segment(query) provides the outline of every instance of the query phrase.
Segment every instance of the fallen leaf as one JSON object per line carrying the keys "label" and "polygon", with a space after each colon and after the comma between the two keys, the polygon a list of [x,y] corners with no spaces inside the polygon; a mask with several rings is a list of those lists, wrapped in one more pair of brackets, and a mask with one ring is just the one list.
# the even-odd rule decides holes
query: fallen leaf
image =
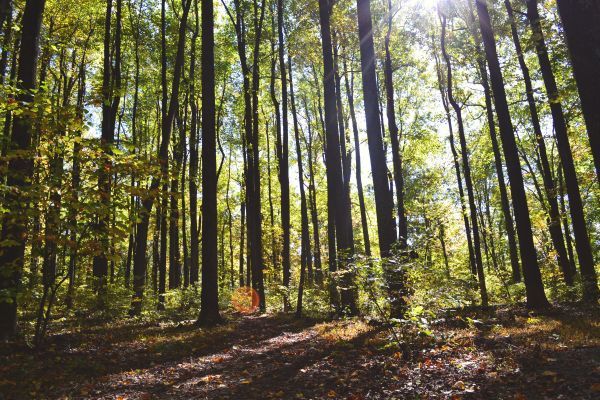
{"label": "fallen leaf", "polygon": [[464,390],[465,388],[465,383],[462,381],[460,380],[456,382],[455,383],[452,387],[454,389],[460,390]]}

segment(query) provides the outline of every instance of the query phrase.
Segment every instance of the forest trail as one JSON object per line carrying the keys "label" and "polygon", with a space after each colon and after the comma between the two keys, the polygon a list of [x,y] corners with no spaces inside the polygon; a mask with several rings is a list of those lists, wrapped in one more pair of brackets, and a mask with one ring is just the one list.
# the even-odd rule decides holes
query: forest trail
{"label": "forest trail", "polygon": [[189,399],[308,399],[479,398],[533,399],[544,398],[594,398],[600,391],[600,318],[597,310],[577,312],[572,309],[562,309],[547,316],[534,316],[523,310],[510,309],[484,313],[454,312],[430,322],[431,336],[422,334],[414,326],[396,332],[407,343],[402,347],[389,346],[389,331],[378,325],[359,320],[333,321],[297,320],[285,315],[230,316],[227,324],[211,329],[199,329],[190,321],[159,323],[122,322],[76,329],[73,333],[56,334],[50,337],[45,350],[36,352],[25,349],[0,357],[0,398]]}

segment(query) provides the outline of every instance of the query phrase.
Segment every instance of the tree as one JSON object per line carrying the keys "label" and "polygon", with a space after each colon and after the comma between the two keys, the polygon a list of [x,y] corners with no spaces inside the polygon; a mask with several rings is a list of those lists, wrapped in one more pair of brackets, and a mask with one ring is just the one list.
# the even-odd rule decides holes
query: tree
{"label": "tree", "polygon": [[[467,191],[473,236],[473,243],[475,254],[475,265],[478,278],[481,298],[483,307],[488,306],[488,298],[483,267],[479,226],[477,218],[477,209],[476,207],[467,146],[461,108],[454,96],[453,87],[453,80],[451,60],[446,48],[446,28],[447,18],[442,13],[441,18],[441,50],[447,66],[447,96],[448,100],[455,112],[458,126],[460,147],[461,146],[462,163]],[[453,142],[453,136],[449,139]]]}
{"label": "tree", "polygon": [[177,53],[173,73],[173,82],[171,90],[171,96],[167,112],[167,118],[162,121],[161,140],[158,152],[158,157],[161,167],[161,174],[153,177],[149,189],[150,196],[143,198],[139,221],[136,225],[136,242],[133,273],[133,284],[134,292],[130,314],[135,316],[141,313],[143,295],[144,291],[146,271],[146,255],[149,224],[150,216],[155,199],[153,194],[157,192],[161,184],[162,177],[166,175],[166,171],[168,159],[168,151],[173,123],[178,106],[178,102],[180,83],[184,60],[185,38],[187,19],[192,2],[192,0],[183,0],[183,11],[179,25],[177,45]]}
{"label": "tree", "polygon": [[[112,47],[111,24],[113,0],[107,0],[105,21],[103,78],[102,91],[103,100],[102,111],[102,125],[101,146],[104,158],[98,170],[98,182],[100,206],[98,213],[98,232],[100,245],[100,253],[95,256],[93,262],[93,268],[99,295],[102,295],[108,270],[108,259],[112,251],[110,245],[109,229],[111,213],[111,184],[112,164],[111,157],[115,134],[116,119],[120,101],[121,79],[121,44],[122,26],[121,22],[122,6],[122,0],[117,0],[116,9],[116,28],[114,40],[114,50]],[[112,56],[114,51],[114,62]]]}
{"label": "tree", "polygon": [[399,241],[402,248],[407,248],[407,243],[408,231],[406,214],[404,204],[404,179],[402,169],[402,156],[400,146],[399,130],[396,121],[394,95],[393,72],[392,62],[390,48],[390,39],[392,31],[392,25],[394,14],[391,0],[388,0],[388,13],[387,32],[385,38],[385,52],[384,73],[387,105],[386,110],[392,148],[392,152],[394,173],[394,181],[396,188],[396,202],[398,222]]}
{"label": "tree", "polygon": [[523,76],[526,92],[526,96],[532,123],[533,131],[537,145],[540,162],[543,181],[549,207],[548,210],[548,227],[550,231],[552,242],[557,253],[557,258],[558,264],[563,274],[565,281],[568,285],[572,285],[574,271],[571,271],[569,264],[560,222],[560,214],[556,197],[557,193],[547,153],[545,141],[542,131],[538,112],[534,96],[534,92],[529,71],[525,61],[517,30],[516,24],[512,7],[509,0],[505,0],[505,6],[509,17],[511,28],[511,32],[520,68]]}
{"label": "tree", "polygon": [[216,154],[215,89],[214,58],[214,13],[212,0],[203,0],[201,8],[202,12],[202,141],[202,216],[202,283],[201,308],[198,323],[204,326],[213,325],[221,321],[218,304],[217,212],[217,187]]}
{"label": "tree", "polygon": [[[536,49],[552,115],[559,154],[565,178],[566,187],[569,199],[571,216],[577,253],[581,270],[585,300],[593,303],[597,302],[599,295],[598,286],[592,251],[583,209],[583,205],[567,130],[567,126],[562,108],[560,97],[548,54],[537,8],[537,0],[527,0],[527,14],[534,36]],[[560,230],[560,221],[557,215],[555,224]],[[598,14],[600,22],[600,8],[598,8]],[[597,36],[599,45],[600,43],[600,36]],[[555,204],[557,211],[559,206]],[[556,189],[553,184],[552,189]]]}
{"label": "tree", "polygon": [[[600,6],[598,2],[583,0],[556,0],[571,57],[573,69],[581,101],[581,106],[585,120],[596,171],[597,179],[600,183],[600,114],[598,110],[600,106],[600,81],[597,77],[597,72],[600,68],[600,54],[597,50],[600,46],[600,32],[597,28],[600,24]],[[531,6],[528,0],[528,11]]]}
{"label": "tree", "polygon": [[502,73],[498,57],[493,30],[487,5],[484,0],[475,0],[484,47],[487,59],[496,112],[498,116],[500,133],[510,182],[512,200],[521,253],[521,258],[526,289],[528,307],[535,308],[544,308],[549,306],[544,290],[541,275],[537,261],[527,201],[516,142],[506,95]]}
{"label": "tree", "polygon": [[328,213],[335,219],[335,227],[336,257],[337,261],[336,272],[343,275],[343,288],[340,292],[342,312],[354,314],[358,312],[353,291],[347,283],[349,276],[345,268],[354,250],[351,233],[351,216],[348,209],[344,204],[344,196],[339,196],[340,193],[344,193],[344,186],[341,161],[337,114],[334,68],[332,49],[330,21],[331,5],[327,0],[319,0],[319,15],[321,34],[324,72],[323,76],[324,104],[326,147],[326,164],[328,196]]}
{"label": "tree", "polygon": [[[285,50],[284,39],[284,0],[277,0],[277,22],[278,44],[278,52],[281,82],[281,101],[282,105],[281,118],[281,133],[278,129],[278,135],[281,135],[278,148],[279,172],[279,179],[281,190],[281,213],[282,235],[283,242],[282,255],[283,284],[287,288],[290,283],[290,201],[289,178],[289,136],[287,86],[286,71],[284,54]],[[288,307],[287,301],[284,301],[284,307]]]}
{"label": "tree", "polygon": [[[2,271],[0,278],[0,339],[5,340],[13,336],[16,330],[17,312],[17,296],[24,262],[25,248],[27,237],[27,212],[29,205],[19,194],[27,195],[33,173],[32,149],[33,121],[24,114],[20,113],[14,116],[13,127],[10,139],[10,151],[18,156],[11,159],[8,164],[7,186],[14,189],[8,192],[4,200],[5,207],[9,206],[9,213],[4,213],[0,237],[3,248],[0,257],[0,264]],[[36,87],[36,74],[39,55],[39,45],[45,0],[27,0],[23,12],[21,33],[22,37],[21,47],[19,51],[19,63],[17,75],[18,101],[28,107],[34,107],[34,91]]]}

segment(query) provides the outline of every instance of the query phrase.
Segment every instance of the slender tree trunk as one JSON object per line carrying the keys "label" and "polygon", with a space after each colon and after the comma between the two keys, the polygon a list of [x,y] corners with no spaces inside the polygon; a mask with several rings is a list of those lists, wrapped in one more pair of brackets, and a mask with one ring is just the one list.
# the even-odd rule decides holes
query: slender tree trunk
{"label": "slender tree trunk", "polygon": [[368,226],[365,202],[362,181],[362,164],[361,159],[359,133],[355,110],[354,104],[353,87],[354,75],[350,72],[351,78],[349,78],[349,73],[347,67],[346,61],[344,60],[345,87],[349,106],[350,117],[352,125],[354,140],[355,162],[356,163],[355,174],[357,185],[357,190],[361,219],[361,224],[363,236],[363,242],[365,254],[369,257],[371,256],[371,249]]}
{"label": "slender tree trunk", "polygon": [[[531,25],[536,45],[536,49],[553,119],[558,151],[563,169],[570,207],[571,217],[575,238],[575,245],[579,261],[583,283],[583,294],[586,301],[596,303],[599,296],[598,284],[591,245],[583,210],[583,205],[567,130],[567,126],[561,104],[560,97],[548,54],[537,8],[537,0],[527,0],[527,15]],[[552,188],[554,192],[554,197],[556,217],[551,220],[560,231],[560,218],[556,201],[556,189],[552,180]],[[572,279],[568,265],[566,252],[563,242],[565,276],[569,275],[568,284]],[[600,28],[596,27],[596,42],[596,53],[600,48]],[[596,7],[596,22],[600,24],[600,7]],[[600,97],[597,93],[596,112],[598,114],[600,107]],[[593,139],[590,135],[590,141],[599,140],[596,135]],[[595,149],[599,151],[595,156],[600,158],[600,148]],[[598,61],[597,65],[600,66],[600,56],[596,55]],[[595,83],[599,80],[596,72]],[[600,136],[600,128],[595,134]],[[589,135],[593,133],[588,130]]]}
{"label": "slender tree trunk", "polygon": [[565,196],[564,183],[562,170],[562,166],[559,166],[557,174],[558,176],[559,191],[558,194],[560,202],[561,210],[562,222],[565,235],[566,243],[569,259],[570,268],[573,274],[576,275],[576,270],[575,259],[571,236],[567,213],[566,208],[564,196]]}
{"label": "slender tree trunk", "polygon": [[[380,254],[383,259],[391,256],[392,244],[397,241],[393,213],[393,195],[389,186],[385,153],[382,135],[382,126],[379,119],[378,110],[379,99],[375,67],[376,63],[373,41],[373,32],[370,5],[370,0],[357,0],[358,25],[360,46],[363,91],[368,141],[375,195]],[[388,295],[390,299],[392,317],[401,317],[406,307],[405,297],[406,293],[405,278],[402,268],[392,264],[385,265]]]}
{"label": "slender tree trunk", "polygon": [[240,204],[240,231],[239,264],[239,287],[245,287],[244,276],[244,264],[245,232],[245,221],[246,217],[245,212],[246,207],[245,206],[245,201],[242,200]]}
{"label": "slender tree trunk", "polygon": [[487,4],[482,0],[475,0],[488,65],[495,104],[495,108],[498,115],[499,125],[511,188],[512,201],[520,246],[522,264],[527,296],[527,306],[533,308],[544,308],[549,306],[544,289],[535,249],[529,212],[516,142],[505,91],[503,78],[497,52]]}
{"label": "slender tree trunk", "polygon": [[[293,119],[298,169],[298,173],[301,202],[301,238],[302,248],[301,253],[303,259],[301,269],[306,265],[307,271],[308,284],[312,285],[314,278],[312,264],[312,255],[310,238],[307,201],[306,197],[304,181],[304,170],[302,160],[299,126],[298,121],[294,93],[293,81],[292,62],[291,57],[288,57],[288,62],[290,86],[290,102]],[[301,309],[302,288],[299,288],[298,305],[297,309]]]}
{"label": "slender tree trunk", "polygon": [[[69,239],[73,245],[70,251],[70,255],[68,271],[68,287],[65,301],[68,308],[72,307],[73,296],[75,285],[76,273],[78,261],[78,242],[77,238],[78,230],[77,208],[79,204],[79,193],[81,182],[81,170],[80,155],[82,146],[79,140],[75,140],[73,146],[71,176],[71,189],[72,193],[71,204],[71,208],[69,211]],[[86,88],[86,55],[84,52],[79,69],[77,99],[76,108],[77,106],[77,118],[83,121],[84,117],[84,112]],[[79,129],[76,133],[77,137],[81,137],[82,132]]]}
{"label": "slender tree trunk", "polygon": [[336,271],[344,271],[341,281],[342,289],[340,290],[342,311],[351,314],[358,314],[354,290],[351,288],[352,282],[347,282],[352,278],[345,269],[354,252],[351,234],[352,227],[350,211],[344,207],[344,198],[338,194],[344,193],[344,186],[341,161],[336,102],[335,85],[330,23],[331,4],[326,0],[319,0],[319,11],[324,69],[324,103],[326,146],[326,164],[328,187],[328,212],[334,216],[335,223],[336,257]]}
{"label": "slender tree trunk", "polygon": [[505,228],[507,235],[513,282],[521,282],[521,275],[518,256],[517,240],[506,187],[504,175],[501,155],[496,132],[496,126],[493,113],[491,91],[489,84],[485,61],[478,57],[478,65],[484,91],[486,107],[486,113],[488,121],[488,127],[493,151],[501,202]]}
{"label": "slender tree trunk", "polygon": [[[281,133],[279,163],[279,180],[281,188],[281,204],[282,236],[283,243],[282,254],[283,284],[287,288],[289,288],[290,280],[290,202],[289,175],[289,139],[288,116],[287,89],[287,75],[284,56],[284,35],[283,31],[284,15],[284,0],[277,0],[277,14],[278,50],[279,63],[281,80],[281,103],[282,107],[281,118]],[[287,299],[284,299],[284,309],[289,306]]]}
{"label": "slender tree trunk", "polygon": [[198,193],[197,187],[198,173],[198,105],[195,90],[196,47],[196,43],[199,32],[199,23],[198,0],[194,0],[194,12],[195,20],[194,31],[191,44],[190,63],[190,70],[189,74],[190,82],[190,93],[191,119],[189,143],[190,150],[189,169],[189,187],[190,227],[190,284],[194,285],[198,282],[199,272],[199,248],[198,225],[198,207],[197,203]]}
{"label": "slender tree trunk", "polygon": [[385,39],[385,56],[384,71],[387,107],[386,109],[392,149],[394,174],[394,181],[396,188],[396,196],[398,220],[398,228],[400,245],[403,249],[407,247],[408,228],[404,203],[404,180],[402,168],[402,156],[400,148],[400,143],[399,130],[396,122],[392,63],[390,49],[390,39],[392,28],[393,16],[392,1],[388,0],[388,27]]}
{"label": "slender tree trunk", "polygon": [[308,142],[306,143],[308,155],[309,179],[309,201],[311,216],[311,221],[313,228],[314,254],[315,277],[315,281],[317,285],[321,286],[323,282],[323,275],[321,259],[321,248],[319,230],[319,222],[318,218],[315,179],[313,152],[313,135],[310,116],[306,100],[307,99],[303,98],[303,104],[306,115],[307,126],[308,130]]}
{"label": "slender tree trunk", "polygon": [[455,112],[457,120],[462,159],[462,163],[467,191],[473,237],[473,243],[475,254],[475,263],[482,303],[485,308],[488,304],[488,297],[483,267],[483,263],[481,251],[480,234],[472,180],[463,120],[462,115],[462,110],[454,97],[452,67],[450,57],[446,49],[446,17],[442,15],[441,50],[447,66],[447,90],[448,100]]}
{"label": "slender tree trunk", "polygon": [[434,53],[436,64],[438,82],[438,86],[446,116],[449,133],[449,142],[452,154],[454,167],[456,176],[459,193],[459,198],[467,242],[469,257],[469,265],[470,269],[473,274],[477,274],[475,259],[475,252],[473,246],[473,242],[471,234],[471,229],[466,208],[464,192],[458,154],[455,147],[453,128],[452,119],[450,113],[450,106],[448,102],[447,94],[444,88],[444,78],[442,72],[440,63],[437,54]]}
{"label": "slender tree trunk", "polygon": [[[556,0],[570,54],[574,73],[580,97],[596,171],[598,181],[600,184],[600,111],[600,80],[597,73],[600,69],[600,22],[600,3],[592,0]],[[565,165],[565,179],[568,180],[566,170]]]}
{"label": "slender tree trunk", "polygon": [[215,108],[214,25],[213,0],[202,0],[201,6],[202,16],[202,116],[202,199],[202,279],[201,308],[198,323],[203,326],[215,325],[221,321],[218,304],[218,270],[217,247],[217,183],[216,160],[216,131]]}
{"label": "slender tree trunk", "polygon": [[525,61],[510,0],[504,1],[510,22],[512,36],[523,77],[526,90],[526,96],[532,121],[533,129],[538,149],[538,154],[540,159],[542,176],[548,204],[548,224],[552,242],[557,254],[557,262],[563,274],[566,284],[573,285],[573,277],[569,269],[567,254],[564,242],[560,221],[560,215],[556,196],[557,194],[547,153],[545,142],[541,128],[537,107],[535,101],[533,87],[529,71]]}
{"label": "slender tree trunk", "polygon": [[[116,7],[116,27],[114,41],[114,49],[111,48],[112,39],[111,32],[111,23],[113,0],[107,0],[105,23],[104,46],[104,61],[102,93],[103,97],[101,146],[103,154],[103,159],[98,172],[98,182],[100,206],[98,218],[98,232],[101,253],[94,256],[93,265],[95,284],[101,297],[104,290],[105,280],[108,273],[108,257],[112,254],[109,231],[111,213],[111,186],[112,164],[111,160],[112,148],[114,141],[116,119],[120,101],[121,75],[121,20],[122,0],[117,0]],[[114,50],[114,62],[111,55]]]}
{"label": "slender tree trunk", "polygon": [[[184,4],[183,11],[178,32],[177,53],[173,70],[173,83],[171,91],[171,97],[166,116],[166,120],[162,120],[161,133],[162,137],[158,153],[158,157],[161,167],[161,174],[153,177],[149,189],[150,193],[156,192],[161,185],[162,178],[167,176],[166,172],[168,164],[168,150],[175,114],[178,107],[178,102],[180,82],[184,61],[185,39],[187,20],[192,0],[187,0]],[[133,281],[134,293],[130,314],[134,316],[141,313],[142,302],[146,277],[146,254],[148,237],[149,220],[154,202],[154,197],[147,197],[142,202],[142,207],[140,211],[140,218],[136,228],[136,248],[134,260],[134,283]]]}

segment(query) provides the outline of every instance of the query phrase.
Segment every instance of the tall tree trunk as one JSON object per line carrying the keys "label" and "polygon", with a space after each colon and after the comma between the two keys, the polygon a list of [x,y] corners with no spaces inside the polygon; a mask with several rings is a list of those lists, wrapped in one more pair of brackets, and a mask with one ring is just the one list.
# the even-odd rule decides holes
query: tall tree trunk
{"label": "tall tree trunk", "polygon": [[478,57],[478,67],[484,90],[488,127],[492,146],[500,196],[505,228],[507,235],[513,282],[521,282],[521,276],[518,255],[517,240],[507,192],[500,150],[496,130],[496,126],[493,111],[491,90],[489,85],[488,76],[484,59]]}
{"label": "tall tree trunk", "polygon": [[[375,195],[380,254],[383,259],[391,256],[392,245],[397,240],[393,214],[393,195],[389,186],[385,153],[382,135],[382,126],[379,119],[378,110],[379,99],[375,67],[376,63],[373,41],[373,32],[370,5],[370,0],[357,0],[357,8],[364,104],[365,110],[368,141]],[[391,303],[391,317],[402,317],[406,307],[406,279],[403,269],[393,264],[385,264],[388,295]]]}
{"label": "tall tree trunk", "polygon": [[470,223],[466,208],[462,177],[460,167],[459,157],[455,147],[452,119],[450,112],[450,107],[445,89],[444,80],[439,60],[437,54],[433,53],[435,58],[438,82],[438,86],[447,120],[449,135],[449,142],[452,154],[454,167],[456,176],[459,193],[459,198],[467,242],[469,258],[469,265],[470,269],[473,274],[477,273],[475,258],[475,252],[473,246]]}
{"label": "tall tree trunk", "polygon": [[[583,283],[583,294],[586,301],[596,303],[599,296],[598,285],[591,245],[583,210],[583,205],[567,130],[567,126],[561,104],[560,97],[548,54],[537,8],[537,0],[527,0],[527,15],[532,29],[541,70],[553,119],[558,151],[563,169],[569,201],[575,239],[575,245],[579,261]],[[595,37],[597,46],[594,51],[598,52],[600,48],[600,28],[596,27],[597,33]],[[556,219],[552,220],[560,231],[560,218],[558,214],[558,204],[556,204]],[[600,112],[600,97],[597,93],[597,99],[595,113]],[[600,7],[597,7],[597,22],[600,23]],[[567,255],[565,250],[565,270],[569,271],[569,266],[566,259]],[[598,66],[600,66],[600,56],[597,55]],[[595,82],[599,81],[596,70]],[[556,189],[553,184],[554,196],[556,196]],[[599,129],[594,140],[598,140]],[[600,157],[600,148],[599,153],[595,155]],[[595,52],[588,50],[590,54]],[[571,273],[568,278],[572,278]]]}
{"label": "tall tree trunk", "polygon": [[202,16],[202,50],[201,54],[202,66],[202,194],[202,277],[201,308],[198,323],[203,326],[213,325],[221,321],[218,304],[218,270],[217,247],[217,190],[215,97],[214,36],[214,12],[212,0],[202,0],[201,6]]}
{"label": "tall tree trunk", "polygon": [[190,284],[194,285],[198,282],[199,272],[199,252],[198,217],[198,207],[197,203],[198,193],[197,187],[198,173],[198,116],[199,112],[195,89],[196,49],[196,43],[199,32],[199,23],[198,0],[194,0],[194,10],[195,22],[191,45],[189,79],[190,77],[190,93],[191,119],[189,143],[190,152],[189,167],[189,187],[190,227]]}
{"label": "tall tree trunk", "polygon": [[[355,161],[356,165],[355,172],[361,219],[361,224],[363,236],[363,245],[366,256],[371,257],[371,249],[368,226],[365,202],[362,181],[362,164],[361,159],[359,133],[355,110],[353,90],[354,86],[354,74],[348,71],[345,58],[343,62],[345,81],[345,86],[348,102],[351,122],[353,131],[354,141]],[[351,78],[348,77],[350,73]]]}
{"label": "tall tree trunk", "polygon": [[266,6],[266,1],[263,0],[259,11],[256,2],[254,13],[257,16],[260,12],[260,17],[254,20],[255,35],[254,42],[252,72],[252,131],[250,144],[250,148],[252,156],[252,165],[253,169],[251,178],[253,199],[253,205],[252,210],[254,226],[253,232],[254,236],[252,244],[252,288],[257,291],[259,298],[259,308],[261,312],[266,312],[266,302],[264,288],[264,280],[263,276],[264,270],[262,235],[261,189],[259,153],[259,99],[258,95],[260,83],[260,72],[259,68],[260,58],[260,45]]}
{"label": "tall tree trunk", "polygon": [[600,69],[600,22],[600,2],[587,0],[556,0],[570,54],[575,77],[581,101],[582,108],[594,161],[598,182],[600,182],[600,111],[600,80],[597,73]]}
{"label": "tall tree trunk", "polygon": [[[69,309],[72,305],[78,259],[78,229],[77,208],[79,205],[79,193],[81,182],[81,166],[80,155],[82,146],[79,140],[75,140],[73,145],[71,166],[71,189],[72,193],[71,202],[72,205],[69,211],[69,239],[73,245],[70,251],[70,255],[68,271],[68,287],[65,301]],[[77,99],[76,103],[77,111],[77,118],[83,122],[86,90],[86,55],[84,52],[79,68]],[[81,137],[82,131],[78,130],[76,133],[77,137]]]}
{"label": "tall tree trunk", "polygon": [[399,130],[396,122],[392,63],[390,49],[390,40],[392,28],[393,16],[392,1],[388,0],[388,21],[387,32],[385,38],[385,57],[384,70],[386,97],[386,106],[388,125],[390,135],[392,150],[394,174],[393,175],[396,188],[396,203],[398,218],[398,228],[400,245],[403,249],[407,247],[408,228],[404,203],[404,180],[402,168],[402,156],[400,146]]}
{"label": "tall tree trunk", "polygon": [[337,115],[335,85],[330,23],[331,4],[326,0],[319,0],[319,12],[324,70],[324,104],[326,144],[326,164],[328,191],[328,213],[334,216],[335,223],[336,257],[336,271],[344,271],[340,290],[342,311],[353,315],[358,312],[354,290],[351,287],[352,282],[348,282],[351,278],[345,269],[354,250],[351,235],[352,226],[349,210],[344,207],[344,200],[339,194],[344,192],[344,185],[342,171]]}
{"label": "tall tree trunk", "polygon": [[557,194],[548,157],[544,138],[542,132],[529,70],[525,61],[510,0],[504,1],[510,22],[512,36],[523,77],[526,91],[526,96],[532,121],[533,131],[537,145],[540,162],[543,181],[549,207],[548,210],[548,225],[553,245],[556,251],[558,264],[563,274],[565,282],[569,285],[573,285],[573,276],[570,270],[560,222],[560,215],[556,196]]}
{"label": "tall tree trunk", "polygon": [[[171,184],[169,194],[170,209],[169,218],[169,289],[175,289],[181,287],[181,279],[182,271],[180,247],[179,232],[179,222],[180,218],[179,205],[179,175],[182,170],[181,166],[183,159],[183,155],[185,144],[185,130],[182,123],[177,123],[177,128],[179,132],[179,136],[174,136],[173,150],[174,170],[172,174]],[[179,115],[176,118],[177,121],[181,120]]]}
{"label": "tall tree trunk", "polygon": [[[304,170],[302,160],[300,135],[294,94],[293,81],[292,62],[291,57],[288,57],[288,62],[290,86],[290,102],[293,119],[298,169],[298,174],[301,203],[301,239],[302,247],[301,252],[302,256],[301,269],[307,266],[307,276],[309,285],[313,284],[314,278],[312,264],[312,255],[310,238],[307,201],[306,197],[304,181]],[[298,305],[297,309],[301,308],[302,291],[299,288]]]}
{"label": "tall tree trunk", "polygon": [[[11,243],[4,246],[0,259],[1,270],[0,277],[0,290],[7,294],[0,299],[0,340],[4,340],[13,336],[16,332],[17,310],[17,293],[19,288],[24,261],[25,246],[27,238],[27,215],[28,203],[24,201],[21,196],[29,190],[31,177],[33,176],[33,164],[31,143],[33,134],[33,120],[25,114],[20,113],[14,116],[13,128],[10,139],[9,151],[24,154],[20,157],[11,158],[8,164],[7,185],[9,189],[4,200],[4,207],[8,208],[8,212],[4,214],[0,237],[2,243]],[[23,13],[21,34],[22,38],[21,47],[19,51],[19,65],[17,74],[18,102],[27,106],[31,104],[34,99],[33,92],[36,88],[36,70],[39,53],[39,45],[41,26],[45,3],[45,0],[27,0]]]}
{"label": "tall tree trunk", "polygon": [[487,5],[484,0],[475,0],[488,65],[495,104],[495,108],[498,115],[499,126],[511,188],[512,201],[521,253],[521,258],[526,289],[528,307],[535,308],[544,308],[549,306],[544,290],[540,270],[538,265],[527,201],[516,142],[506,95],[502,73],[496,48],[494,35]]}
{"label": "tall tree trunk", "polygon": [[306,100],[307,99],[303,98],[303,104],[306,115],[307,126],[308,130],[308,142],[306,143],[308,155],[309,179],[309,203],[311,215],[311,221],[313,229],[314,253],[315,279],[316,284],[320,286],[323,282],[323,275],[321,257],[321,248],[319,230],[319,222],[318,218],[315,180],[315,176],[313,154],[313,136],[310,116]]}
{"label": "tall tree trunk", "polygon": [[[336,31],[334,30],[332,35],[333,43],[332,47],[333,51],[335,87],[336,93],[336,101],[338,125],[340,148],[342,167],[342,173],[344,185],[344,204],[351,214],[350,186],[351,164],[351,159],[349,151],[347,151],[347,143],[346,131],[344,121],[344,114],[341,90],[341,78],[339,72],[339,58]],[[353,232],[350,231],[352,243],[354,241]]]}
{"label": "tall tree trunk", "polygon": [[[103,78],[102,93],[103,98],[102,113],[102,124],[101,145],[103,157],[98,173],[98,182],[100,208],[98,218],[98,233],[100,244],[100,254],[95,255],[93,261],[93,268],[96,287],[100,296],[102,295],[108,270],[108,256],[112,254],[109,231],[112,206],[111,189],[112,161],[111,163],[112,147],[114,142],[116,119],[120,101],[121,75],[121,26],[122,0],[117,0],[116,7],[116,25],[114,41],[114,49],[112,49],[111,23],[113,0],[107,0],[105,21]],[[114,50],[114,61],[111,55]]]}
{"label": "tall tree trunk", "polygon": [[[173,73],[173,82],[171,90],[171,96],[166,119],[162,121],[161,130],[161,142],[159,147],[158,156],[161,167],[161,174],[153,177],[149,189],[150,193],[156,192],[160,186],[162,179],[168,175],[166,174],[168,163],[168,150],[175,114],[178,107],[178,102],[180,82],[183,67],[187,21],[192,0],[186,0],[184,5],[178,32],[177,51]],[[149,220],[154,202],[154,197],[149,196],[142,201],[141,215],[136,227],[136,248],[134,260],[134,285],[134,295],[132,300],[131,315],[139,315],[141,310],[146,274],[146,254],[148,237]]]}
{"label": "tall tree trunk", "polygon": [[[286,288],[289,288],[290,280],[290,202],[289,175],[289,139],[288,116],[287,89],[287,75],[284,56],[284,35],[283,31],[284,15],[284,0],[277,0],[277,14],[278,50],[279,63],[281,80],[281,103],[282,107],[281,118],[281,133],[279,163],[279,180],[281,188],[281,204],[282,236],[283,241],[282,256],[283,283]],[[284,308],[288,307],[288,301],[284,299]]]}
{"label": "tall tree trunk", "polygon": [[454,97],[452,67],[450,57],[446,49],[446,17],[442,15],[441,50],[447,66],[447,88],[448,100],[455,112],[457,120],[462,159],[462,163],[467,191],[473,237],[473,243],[475,254],[475,263],[479,284],[482,306],[486,307],[488,304],[488,297],[484,274],[481,250],[480,234],[472,180],[463,120],[461,107]]}

